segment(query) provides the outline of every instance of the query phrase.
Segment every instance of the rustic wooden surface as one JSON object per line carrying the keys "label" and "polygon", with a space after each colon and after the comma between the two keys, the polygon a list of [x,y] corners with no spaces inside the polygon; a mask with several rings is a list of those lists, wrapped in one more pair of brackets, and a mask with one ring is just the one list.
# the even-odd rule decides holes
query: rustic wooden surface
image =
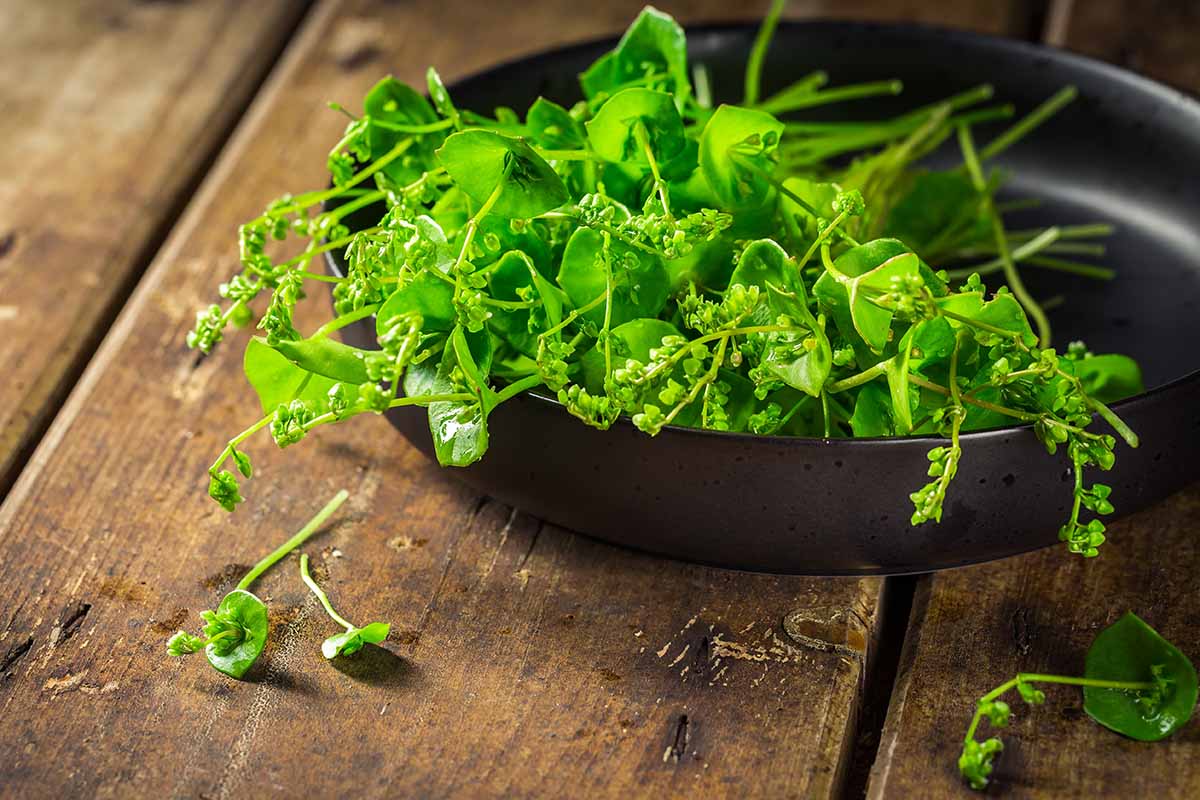
{"label": "rustic wooden surface", "polygon": [[[0,365],[18,380],[0,383],[0,484],[23,466],[0,517],[0,797],[318,795],[346,792],[408,796],[628,796],[636,794],[797,797],[852,795],[866,785],[878,710],[860,725],[860,704],[889,690],[882,598],[903,598],[907,581],[823,580],[742,575],[633,554],[561,531],[460,487],[407,446],[378,418],[324,431],[284,454],[260,440],[248,502],[231,518],[204,498],[204,467],[255,404],[240,375],[238,341],[198,363],[181,343],[196,308],[235,264],[234,227],[277,193],[322,182],[321,157],[343,124],[324,101],[354,102],[383,71],[418,85],[429,62],[451,79],[532,50],[621,30],[641,3],[321,1],[309,14],[60,412],[63,395],[137,273],[301,13],[294,5],[213,3],[89,5],[58,34],[31,4],[0,6],[7,52],[46,52],[37,72],[1,75],[1,132],[0,206]],[[1018,669],[1075,670],[1094,631],[1131,607],[1189,652],[1200,652],[1196,613],[1183,604],[1200,558],[1186,528],[1200,506],[1200,487],[1114,528],[1114,547],[1097,562],[1072,561],[1053,551],[920,581],[892,704],[869,789],[873,797],[962,795],[953,760],[976,696]],[[216,601],[246,567],[344,485],[353,498],[308,549],[335,602],[351,619],[392,621],[390,641],[340,665],[327,664],[317,648],[332,626],[297,579],[292,557],[256,587],[272,607],[272,643],[248,683],[229,682],[195,660],[167,660],[163,640]],[[1126,765],[1136,757],[1139,791],[1170,797],[1197,786],[1194,725],[1167,747],[1135,745],[1079,721],[1078,700],[1063,689],[1032,715],[1018,705],[993,792],[1013,796],[1100,796],[1131,785]],[[1067,46],[1128,63],[1183,87],[1197,86],[1180,29],[1162,57],[1145,25],[1117,35],[1136,14],[1120,2],[1039,2],[793,1],[791,15],[908,19],[1029,36],[1045,21]],[[756,16],[762,9],[705,1],[657,4],[687,21]],[[1159,17],[1183,29],[1191,11],[1159,1]],[[310,329],[326,308],[317,297],[300,318]],[[32,282],[32,268],[74,279]],[[58,413],[27,464],[27,446]],[[158,76],[145,84],[118,74]]]}
{"label": "rustic wooden surface", "polygon": [[1196,41],[1200,26],[1200,3],[1182,0],[1057,0],[1064,7],[1059,15],[1051,14],[1048,19],[1047,40],[1054,44],[1114,63],[1193,93],[1200,91],[1200,58],[1196,50]]}
{"label": "rustic wooden surface", "polygon": [[[1131,609],[1186,653],[1200,654],[1200,618],[1195,600],[1196,574],[1200,567],[1200,542],[1195,535],[1195,521],[1200,513],[1200,485],[1129,519],[1112,525],[1109,548],[1096,560],[1069,558],[1057,548],[992,564],[939,574],[919,581],[901,664],[870,785],[869,798],[960,797],[965,790],[955,763],[976,698],[1022,671],[1082,675],[1084,654],[1097,632]],[[1099,727],[1084,716],[1080,691],[1067,687],[1048,687],[1046,705],[1030,709],[1015,695],[1008,699],[1013,709],[1013,724],[998,733],[1006,747],[998,759],[988,796],[1053,798],[1138,797],[1186,798],[1200,796],[1200,726],[1188,725],[1165,745],[1134,742]],[[992,734],[984,725],[981,738]]]}
{"label": "rustic wooden surface", "polygon": [[285,0],[207,0],[190,3],[87,2],[10,2],[0,2],[4,68],[0,70],[0,305],[0,481],[0,493],[6,490],[96,345],[230,127],[237,120],[302,15],[306,4]]}
{"label": "rustic wooden surface", "polygon": [[[347,788],[378,794],[627,796],[632,792],[831,796],[838,792],[850,763],[857,708],[878,627],[881,580],[820,580],[740,575],[632,554],[566,533],[474,495],[428,464],[377,418],[321,434],[284,455],[260,442],[249,502],[230,519],[203,496],[203,467],[254,406],[234,345],[199,363],[181,345],[195,309],[235,265],[234,227],[279,191],[320,183],[322,154],[343,123],[321,107],[328,98],[352,102],[386,69],[415,84],[430,61],[450,79],[529,50],[621,29],[637,10],[638,2],[570,6],[548,1],[535,3],[323,3],[314,9],[0,508],[0,561],[8,578],[0,591],[0,793],[24,796],[105,795],[141,796],[329,793]],[[344,484],[354,497],[329,531],[310,546],[334,600],[352,618],[391,620],[393,639],[339,668],[323,661],[317,646],[330,627],[288,562],[258,585],[273,610],[273,643],[248,683],[232,683],[198,662],[165,658],[164,639],[218,599],[247,564]],[[991,3],[973,3],[951,14],[948,22],[1000,30],[1010,20]],[[720,18],[728,8],[716,1],[673,8],[682,18]],[[838,12],[872,16],[895,4],[860,2]],[[132,195],[140,205],[160,205],[149,177]],[[807,643],[788,634],[785,619],[809,618]],[[33,253],[33,233],[17,234],[18,255]],[[45,267],[62,266],[69,252],[50,250]],[[828,12],[833,5],[808,3],[798,13]],[[320,301],[303,312],[308,325],[323,311]],[[21,307],[50,305],[32,293]]]}
{"label": "rustic wooden surface", "polygon": [[[1199,484],[1130,519],[1111,526],[1111,545],[1095,560],[1068,559],[1056,549],[1002,562],[924,578],[919,581],[898,675],[870,783],[871,798],[960,796],[964,788],[955,765],[961,738],[974,710],[974,699],[1020,671],[1079,673],[1088,646],[1098,630],[1132,609],[1188,654],[1200,653],[1195,575],[1200,562],[1194,527],[1200,500]],[[1193,766],[1200,751],[1200,732],[1194,723],[1173,737],[1169,746],[1131,742],[1085,720],[1077,690],[1047,691],[1047,706],[1033,710],[1013,698],[1014,722],[1008,733],[988,795],[1018,797],[1200,797],[1200,771]],[[1115,62],[1191,92],[1200,91],[1200,56],[1192,45],[1200,26],[1200,11],[1195,4],[1165,0],[1139,4],[1124,0],[1053,2],[1045,30],[1047,42]]]}

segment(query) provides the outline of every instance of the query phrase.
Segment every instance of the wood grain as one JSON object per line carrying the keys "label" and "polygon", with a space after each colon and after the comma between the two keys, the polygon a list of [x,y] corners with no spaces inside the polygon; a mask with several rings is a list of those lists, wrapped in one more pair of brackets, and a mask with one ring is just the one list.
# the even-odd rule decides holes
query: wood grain
{"label": "wood grain", "polygon": [[186,3],[90,2],[14,2],[0,3],[5,68],[0,71],[0,332],[0,492],[6,491],[25,457],[48,423],[202,172],[289,36],[307,4],[281,0],[247,3],[225,0]]}
{"label": "wood grain", "polygon": [[[637,793],[821,797],[835,795],[843,781],[859,698],[876,635],[881,581],[779,578],[728,573],[625,552],[566,533],[475,495],[423,460],[378,418],[324,432],[283,455],[261,442],[253,449],[257,470],[246,505],[230,518],[204,498],[204,467],[255,406],[234,344],[199,362],[181,344],[194,310],[235,266],[234,227],[279,192],[320,184],[324,152],[344,123],[322,106],[330,98],[351,103],[387,68],[415,84],[431,61],[450,79],[527,51],[623,28],[639,4],[471,3],[323,3],[315,9],[115,325],[0,510],[0,724],[0,792],[24,797],[312,794],[622,797]],[[354,493],[348,509],[310,549],[335,603],[354,620],[391,620],[394,638],[345,664],[325,664],[317,648],[331,628],[287,561],[255,588],[272,606],[273,642],[248,683],[232,683],[196,661],[166,658],[164,638],[211,605],[272,542],[286,535],[341,485]],[[117,189],[109,186],[80,236],[97,270],[110,268],[127,241],[96,238],[120,223]],[[159,149],[171,131],[133,151],[151,164],[145,175],[122,187],[139,207],[157,208],[167,169]],[[943,21],[994,28],[1005,24],[993,3],[958,5]],[[857,2],[837,13],[938,16],[934,5]],[[730,11],[716,2],[666,6],[688,18],[716,18]],[[25,259],[50,247],[18,229],[17,252]],[[311,328],[326,302],[315,297],[298,319]],[[63,299],[63,315],[86,327],[85,314]],[[798,13],[831,12],[834,4],[796,4]],[[29,296],[30,308],[52,305],[47,297]]]}
{"label": "wood grain", "polygon": [[[1084,654],[1097,632],[1131,609],[1194,659],[1200,652],[1200,629],[1195,600],[1195,576],[1200,568],[1200,545],[1193,530],[1200,505],[1199,484],[1134,517],[1110,526],[1111,538],[1099,558],[1084,561],[1055,548],[992,565],[964,569],[921,580],[900,670],[872,779],[869,797],[960,797],[967,791],[955,766],[962,739],[974,709],[974,699],[1021,671],[1082,674]],[[1083,713],[1079,690],[1051,687],[1044,706],[1030,709],[1013,694],[1013,724],[999,733],[1005,744],[988,795],[1030,798],[1159,797],[1181,798],[1200,796],[1200,728],[1193,721],[1165,744],[1146,744],[1125,739],[1093,723]]]}
{"label": "wood grain", "polygon": [[[960,796],[966,791],[956,767],[961,738],[974,710],[974,699],[1019,671],[1080,673],[1087,648],[1098,631],[1132,609],[1193,657],[1200,653],[1194,588],[1200,559],[1192,524],[1200,504],[1200,486],[1196,486],[1133,518],[1112,526],[1111,540],[1099,559],[1082,562],[1056,548],[1002,563],[937,575],[919,582],[903,656],[869,789],[871,798]],[[999,759],[989,795],[1031,797],[1193,797],[1200,794],[1200,772],[1192,766],[1200,746],[1196,724],[1188,725],[1165,745],[1148,745],[1123,739],[1086,719],[1077,690],[1047,691],[1047,706],[1032,710],[1014,698],[1014,725],[1002,736],[1006,749]],[[1192,45],[1200,18],[1196,4],[1177,2],[1132,3],[1121,0],[1053,3],[1047,22],[1046,42],[1105,59],[1192,92],[1200,91],[1200,61]]]}
{"label": "wood grain", "polygon": [[1196,38],[1200,30],[1200,4],[1183,0],[1082,0],[1062,3],[1067,8],[1057,19],[1052,15],[1046,32],[1049,43],[1068,48],[1127,68],[1194,94],[1200,92],[1200,59],[1196,52]]}

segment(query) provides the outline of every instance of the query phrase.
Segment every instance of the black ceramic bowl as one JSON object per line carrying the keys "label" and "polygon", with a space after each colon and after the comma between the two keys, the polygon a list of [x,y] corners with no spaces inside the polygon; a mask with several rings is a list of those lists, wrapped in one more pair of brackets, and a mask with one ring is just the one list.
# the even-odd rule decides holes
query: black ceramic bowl
{"label": "black ceramic bowl", "polygon": [[[892,574],[928,571],[1008,556],[1052,544],[1070,508],[1070,473],[1064,456],[1049,457],[1027,426],[964,435],[964,454],[941,523],[911,527],[909,494],[925,482],[926,454],[936,441],[928,438],[830,440],[755,436],[672,428],[651,439],[623,419],[605,433],[580,424],[553,400],[527,393],[502,406],[491,416],[491,448],[479,464],[450,472],[479,490],[551,522],[622,545],[696,562],[757,571],[808,574]],[[822,22],[780,25],[765,68],[767,91],[820,67],[837,83],[900,77],[906,90],[899,98],[825,108],[821,116],[896,113],[984,82],[1023,113],[1067,83],[1080,87],[1080,99],[999,160],[1015,174],[1010,192],[1043,199],[1041,208],[1010,217],[1016,227],[1106,220],[1119,226],[1105,261],[1120,273],[1111,283],[1030,275],[1034,295],[1069,294],[1070,302],[1051,314],[1058,343],[1084,338],[1095,351],[1123,352],[1140,360],[1150,391],[1115,406],[1143,440],[1137,451],[1118,444],[1117,466],[1101,479],[1113,485],[1113,501],[1121,515],[1143,508],[1200,476],[1200,228],[1200,105],[1168,88],[1100,62],[1022,42],[922,27]],[[497,67],[453,86],[451,95],[466,108],[527,107],[540,94],[568,104],[580,96],[575,77],[616,40],[606,40],[549,52]],[[710,67],[716,99],[738,102],[742,69],[756,29],[754,25],[689,30],[690,57]],[[432,456],[432,444],[423,408],[388,411],[388,419],[414,444]],[[373,319],[342,331],[348,343],[374,347]]]}

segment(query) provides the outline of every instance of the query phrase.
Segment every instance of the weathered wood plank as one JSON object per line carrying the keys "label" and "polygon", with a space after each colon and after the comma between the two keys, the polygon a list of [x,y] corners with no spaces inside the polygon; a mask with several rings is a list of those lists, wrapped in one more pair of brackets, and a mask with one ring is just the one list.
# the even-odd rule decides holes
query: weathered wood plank
{"label": "weathered wood plank", "polygon": [[[1194,658],[1200,655],[1200,632],[1195,595],[1195,576],[1200,566],[1200,547],[1193,527],[1200,505],[1200,484],[1132,518],[1110,526],[1111,538],[1100,558],[1084,561],[1056,548],[991,565],[944,573],[920,581],[909,634],[871,783],[870,797],[960,797],[967,790],[957,772],[956,759],[977,697],[1021,671],[1081,674],[1085,652],[1098,631],[1131,609]],[[1095,724],[1083,714],[1078,689],[1048,689],[1046,705],[1032,709],[1013,696],[1013,725],[1001,734],[1006,746],[994,773],[995,794],[1025,797],[1192,797],[1200,795],[1200,729],[1192,723],[1164,745],[1129,741]]]}
{"label": "weathered wood plank", "polygon": [[[1082,562],[1057,548],[997,564],[937,575],[919,582],[905,650],[870,785],[871,798],[961,796],[965,790],[955,762],[977,697],[1020,671],[1079,673],[1092,637],[1127,610],[1135,611],[1194,658],[1200,655],[1194,575],[1200,563],[1192,522],[1200,505],[1200,486],[1196,486],[1141,514],[1111,527],[1111,541],[1098,559]],[[1046,707],[1032,710],[1014,699],[1014,723],[1004,738],[1006,748],[998,762],[992,793],[1036,797],[1146,796],[1184,797],[1200,795],[1200,772],[1192,766],[1200,739],[1193,724],[1176,735],[1168,745],[1147,745],[1126,740],[1095,725],[1083,715],[1078,691],[1049,691]],[[1194,4],[1168,2],[1138,3],[1110,0],[1070,1],[1053,3],[1047,22],[1046,41],[1114,62],[1191,91],[1200,91],[1200,61],[1191,45],[1199,18]]]}
{"label": "weathered wood plank", "polygon": [[1049,16],[1046,34],[1047,42],[1114,63],[1193,93],[1200,92],[1200,58],[1196,55],[1195,40],[1200,27],[1200,4],[1178,0],[1091,0],[1076,2],[1059,0],[1060,13]]}
{"label": "weathered wood plank", "polygon": [[[322,108],[327,99],[354,101],[385,68],[414,83],[431,61],[450,79],[527,50],[620,29],[637,10],[637,0],[569,7],[543,0],[521,4],[522,35],[514,36],[514,10],[503,3],[322,4],[313,13],[0,509],[0,697],[0,786],[19,796],[200,794],[223,799],[240,791],[313,796],[345,791],[406,796],[624,796],[653,793],[819,797],[834,795],[843,780],[866,663],[876,635],[881,581],[782,578],[731,573],[627,553],[556,529],[472,494],[425,461],[378,418],[323,432],[284,454],[259,445],[251,499],[230,519],[203,496],[203,471],[221,441],[253,412],[253,396],[241,379],[237,347],[226,347],[198,364],[181,344],[195,308],[237,261],[232,230],[278,191],[322,182],[322,156],[343,122]],[[338,606],[354,619],[392,621],[393,640],[339,668],[325,663],[317,648],[331,628],[287,561],[256,588],[273,608],[273,641],[252,681],[232,684],[200,663],[165,658],[164,638],[214,602],[243,568],[344,484],[354,496],[332,529],[309,547]],[[314,296],[297,323],[312,328],[326,301]],[[724,5],[715,1],[683,9],[708,18]],[[891,6],[859,2],[862,14]]]}
{"label": "weathered wood plank", "polygon": [[104,2],[0,2],[5,67],[0,75],[0,309],[0,494],[7,488],[83,366],[198,177],[290,35],[306,4],[281,0],[251,3],[227,0],[184,3]]}

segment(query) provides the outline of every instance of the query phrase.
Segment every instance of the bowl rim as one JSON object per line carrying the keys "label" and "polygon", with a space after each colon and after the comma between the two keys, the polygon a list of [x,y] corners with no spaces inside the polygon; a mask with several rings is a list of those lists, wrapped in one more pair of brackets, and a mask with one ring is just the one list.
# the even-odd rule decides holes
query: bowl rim
{"label": "bowl rim", "polygon": [[[827,29],[840,32],[894,33],[917,38],[942,39],[1018,53],[1034,57],[1047,57],[1080,69],[1089,70],[1158,102],[1169,104],[1192,115],[1200,129],[1200,102],[1190,94],[1124,68],[1095,58],[1050,45],[975,31],[919,22],[886,22],[817,18],[803,20],[781,19],[777,29]],[[946,437],[925,434],[904,436],[840,437],[792,436],[723,431],[667,424],[663,429],[664,433],[786,446],[790,444],[857,446],[901,445],[927,447],[946,443]],[[500,71],[534,66],[537,62],[583,51],[616,45],[622,34],[606,34],[512,57],[471,72],[447,84],[451,93],[465,85]],[[1115,413],[1124,410],[1137,411],[1140,407],[1157,403],[1163,396],[1200,381],[1200,367],[1150,389],[1108,405]],[[683,26],[687,36],[729,33],[755,33],[759,26],[759,21],[723,21]],[[980,441],[1032,431],[1032,422],[960,433],[959,440]],[[531,388],[511,399],[529,399],[549,409],[565,410],[565,406],[556,399]],[[344,277],[334,251],[325,251],[323,255],[327,270],[334,276]],[[612,425],[635,428],[628,414],[622,413]],[[352,324],[356,326],[377,318],[373,314]]]}

